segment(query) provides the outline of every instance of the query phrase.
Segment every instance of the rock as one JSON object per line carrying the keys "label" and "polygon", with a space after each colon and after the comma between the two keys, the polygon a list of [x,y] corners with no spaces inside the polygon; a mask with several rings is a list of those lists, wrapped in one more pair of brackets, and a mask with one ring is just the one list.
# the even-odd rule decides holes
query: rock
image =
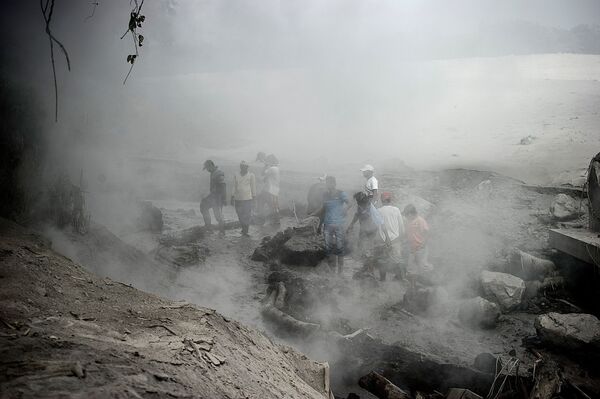
{"label": "rock", "polygon": [[577,313],[560,314],[555,312],[551,312],[546,314],[540,315],[536,318],[534,325],[538,336],[543,343],[569,350],[577,350],[586,351],[591,349],[596,351],[600,349],[600,320],[591,314]]}
{"label": "rock", "polygon": [[510,274],[486,271],[482,271],[480,278],[484,294],[500,305],[503,310],[508,310],[517,306],[521,303],[524,291],[525,291],[525,282],[520,278]]}
{"label": "rock", "polygon": [[286,264],[295,265],[316,266],[321,260],[325,258],[325,248],[323,238],[316,235],[308,236],[295,235],[284,243],[281,252],[281,261]]}
{"label": "rock", "polygon": [[587,212],[587,208],[582,205],[580,205],[579,201],[563,193],[556,195],[550,208],[551,216],[555,219],[560,221],[564,221],[576,219],[583,214]]}
{"label": "rock", "polygon": [[447,302],[448,296],[447,291],[441,287],[419,287],[415,289],[408,289],[403,298],[403,303],[406,309],[417,313],[421,313],[432,310],[438,310]]}
{"label": "rock", "polygon": [[148,230],[154,232],[161,232],[163,227],[163,218],[162,211],[158,208],[153,205],[150,201],[142,201],[139,203],[140,209],[140,215],[137,221],[138,227],[142,230]]}
{"label": "rock", "polygon": [[493,328],[496,326],[500,313],[498,305],[481,297],[476,297],[467,300],[462,303],[459,308],[458,317],[461,322],[472,327]]}
{"label": "rock", "polygon": [[551,261],[537,257],[517,249],[513,253],[510,257],[510,262],[509,271],[526,280],[538,280],[542,281],[546,276],[556,273],[556,265]]}
{"label": "rock", "polygon": [[499,358],[495,356],[490,353],[481,353],[476,356],[474,363],[474,368],[483,372],[488,373],[496,373],[496,370],[500,370],[502,367],[502,363]]}
{"label": "rock", "polygon": [[537,137],[530,135],[527,136],[522,138],[519,143],[521,145],[531,145],[536,138]]}

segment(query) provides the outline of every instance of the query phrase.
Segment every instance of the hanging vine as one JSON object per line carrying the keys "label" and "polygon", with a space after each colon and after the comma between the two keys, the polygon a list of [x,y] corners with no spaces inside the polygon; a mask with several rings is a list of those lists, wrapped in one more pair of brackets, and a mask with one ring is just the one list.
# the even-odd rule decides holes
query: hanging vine
{"label": "hanging vine", "polygon": [[142,27],[142,24],[145,20],[145,16],[141,14],[142,7],[144,2],[144,0],[138,3],[138,0],[133,0],[135,6],[130,13],[130,18],[128,24],[128,28],[126,32],[122,35],[121,40],[130,32],[133,40],[134,47],[135,53],[127,55],[127,61],[130,65],[129,70],[123,82],[124,86],[131,73],[134,66],[136,60],[139,55],[139,47],[142,47],[144,39],[144,36],[138,33],[137,29]]}
{"label": "hanging vine", "polygon": [[45,0],[40,0],[40,5],[45,23],[45,31],[49,38],[51,61],[53,74],[55,98],[55,122],[58,122],[58,90],[56,72],[54,53],[54,42],[58,45],[64,54],[67,64],[68,69],[70,72],[70,59],[67,51],[63,44],[54,36],[50,28],[54,9],[55,1],[53,0]]}

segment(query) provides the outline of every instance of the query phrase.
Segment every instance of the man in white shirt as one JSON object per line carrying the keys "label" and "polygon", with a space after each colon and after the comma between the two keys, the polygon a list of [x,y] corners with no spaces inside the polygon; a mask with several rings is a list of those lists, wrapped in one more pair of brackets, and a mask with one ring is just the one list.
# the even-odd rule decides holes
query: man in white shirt
{"label": "man in white shirt", "polygon": [[374,168],[371,164],[367,164],[362,168],[360,169],[366,179],[365,191],[371,200],[371,202],[375,205],[377,201],[378,185],[378,181],[374,175]]}
{"label": "man in white shirt", "polygon": [[381,195],[382,206],[378,210],[383,219],[383,224],[379,228],[380,243],[375,250],[375,262],[380,274],[380,280],[385,281],[387,271],[394,271],[397,277],[401,279],[403,272],[401,265],[403,263],[402,252],[402,245],[405,234],[404,223],[403,217],[400,209],[395,206],[391,205],[392,197],[391,192],[383,192]]}
{"label": "man in white shirt", "polygon": [[243,237],[249,236],[249,225],[250,225],[252,209],[256,194],[255,175],[248,171],[249,165],[244,160],[240,164],[240,173],[235,175],[234,176],[234,192],[231,199],[232,205],[234,205],[240,222]]}
{"label": "man in white shirt", "polygon": [[280,224],[279,207],[279,202],[278,200],[280,188],[280,173],[278,165],[279,161],[272,153],[265,158],[265,169],[263,173],[264,182],[264,186],[259,199],[259,213],[262,213],[265,205],[268,205],[272,212],[271,215],[275,224]]}

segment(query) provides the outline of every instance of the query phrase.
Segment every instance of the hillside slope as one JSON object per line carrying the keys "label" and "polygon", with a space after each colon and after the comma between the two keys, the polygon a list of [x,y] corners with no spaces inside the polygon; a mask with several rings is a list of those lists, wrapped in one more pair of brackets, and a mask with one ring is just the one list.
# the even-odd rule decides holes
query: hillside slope
{"label": "hillside slope", "polygon": [[275,344],[262,334],[224,317],[210,309],[169,301],[108,279],[102,279],[87,272],[80,266],[52,251],[41,238],[6,220],[0,220],[0,392],[2,397],[120,397],[277,398],[327,398],[329,389],[328,366],[313,361],[289,348]]}

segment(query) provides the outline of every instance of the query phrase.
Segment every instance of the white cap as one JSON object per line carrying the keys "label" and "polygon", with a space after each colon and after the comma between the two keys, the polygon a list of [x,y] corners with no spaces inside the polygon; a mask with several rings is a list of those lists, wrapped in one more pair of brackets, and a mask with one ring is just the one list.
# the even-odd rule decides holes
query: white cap
{"label": "white cap", "polygon": [[369,171],[373,172],[375,170],[373,166],[369,164],[366,164],[362,169],[361,167],[360,171],[365,172],[365,171]]}
{"label": "white cap", "polygon": [[327,174],[325,174],[316,178],[320,181],[325,181],[327,177]]}

